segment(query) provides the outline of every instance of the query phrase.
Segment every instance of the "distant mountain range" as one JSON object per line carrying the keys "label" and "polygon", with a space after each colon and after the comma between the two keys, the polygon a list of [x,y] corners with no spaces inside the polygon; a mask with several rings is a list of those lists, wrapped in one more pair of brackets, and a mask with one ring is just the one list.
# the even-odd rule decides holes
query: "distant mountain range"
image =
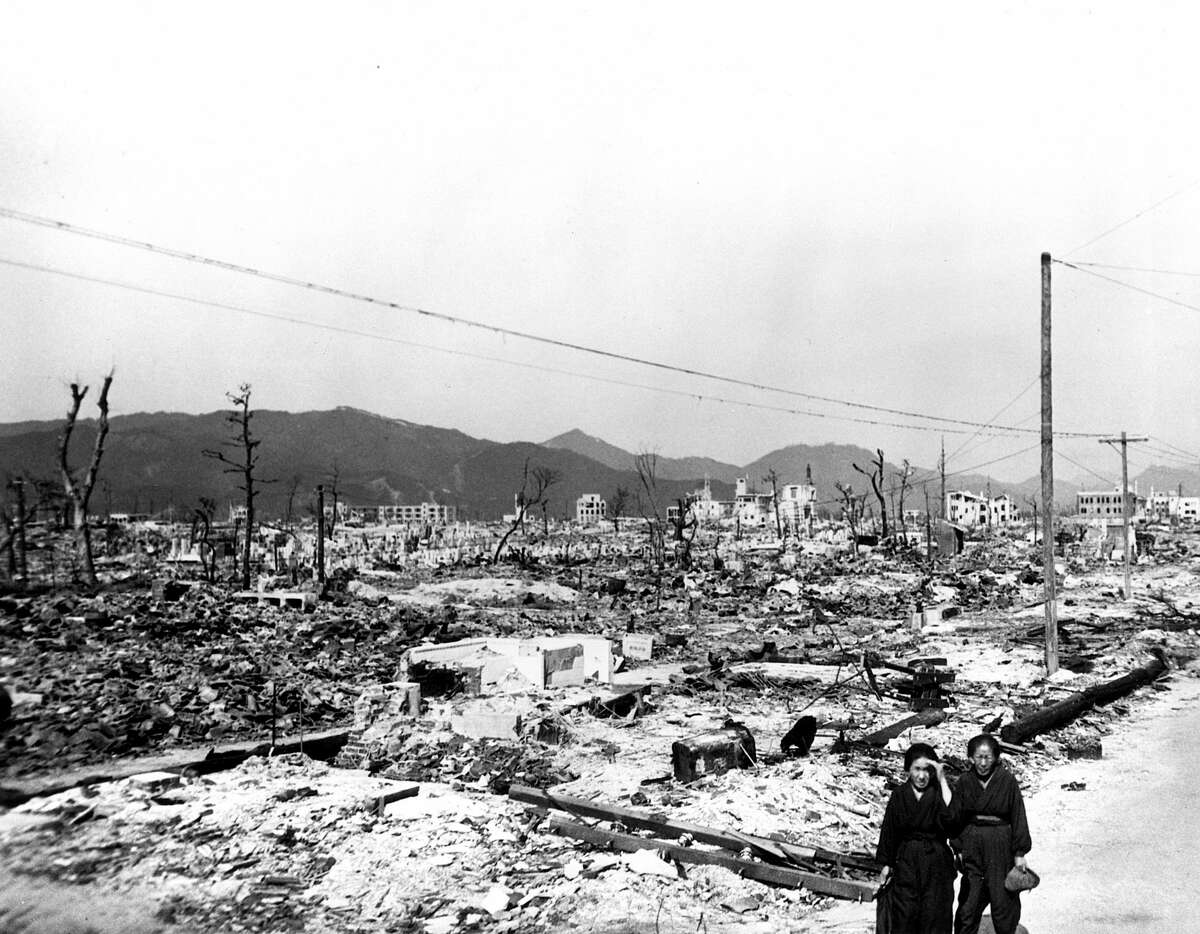
{"label": "distant mountain range", "polygon": [[[365,505],[435,501],[457,506],[462,519],[494,519],[511,510],[525,466],[550,468],[560,477],[550,494],[550,514],[559,517],[574,514],[574,500],[584,493],[598,493],[610,502],[619,486],[630,492],[627,514],[638,514],[632,499],[641,491],[632,453],[576,429],[541,443],[503,443],[474,438],[455,430],[422,425],[350,408],[339,409],[299,413],[263,410],[253,412],[252,433],[261,440],[258,476],[276,482],[264,484],[257,504],[262,516],[284,516],[290,499],[294,516],[307,514],[318,482],[330,489],[336,480],[341,502]],[[237,477],[200,452],[227,444],[233,432],[226,411],[203,414],[143,413],[112,418],[100,478],[92,498],[92,511],[189,512],[203,496],[217,501],[220,514],[242,500]],[[867,469],[874,453],[852,445],[789,445],[741,467],[705,457],[657,458],[657,476],[664,501],[682,497],[709,480],[714,498],[730,499],[737,476],[748,476],[751,488],[768,489],[767,475],[773,468],[781,483],[802,483],[810,466],[820,502],[831,506],[841,499],[834,484],[847,484],[860,493],[870,491],[869,481],[851,467],[854,462]],[[0,478],[57,479],[57,440],[63,424],[59,420],[0,424]],[[948,477],[947,489],[1007,491],[1023,506],[1026,498],[1040,495],[1038,478],[1007,485],[982,475]],[[936,469],[915,468],[905,506],[923,509],[926,490],[936,505],[939,485]],[[1197,486],[1197,473],[1153,468],[1138,480],[1160,489]],[[95,421],[80,422],[73,443],[73,464],[83,463],[94,441]],[[1076,486],[1057,480],[1056,493],[1061,503],[1071,503]],[[886,463],[886,482],[895,485],[899,467]]]}

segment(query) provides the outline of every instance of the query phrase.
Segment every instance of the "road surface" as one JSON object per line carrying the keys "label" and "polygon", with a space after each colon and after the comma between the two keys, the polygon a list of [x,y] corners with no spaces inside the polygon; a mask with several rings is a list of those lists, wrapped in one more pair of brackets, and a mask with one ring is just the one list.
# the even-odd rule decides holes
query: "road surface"
{"label": "road surface", "polygon": [[[1120,734],[1103,737],[1104,759],[1074,762],[1056,768],[1039,783],[1041,790],[1026,802],[1034,845],[1028,864],[1043,877],[1041,887],[1024,895],[1022,921],[1032,934],[1200,933],[1200,889],[1195,878],[1200,865],[1200,696],[1200,680],[1176,672],[1169,691],[1119,725]],[[1086,783],[1081,791],[1061,787],[1070,782]]]}

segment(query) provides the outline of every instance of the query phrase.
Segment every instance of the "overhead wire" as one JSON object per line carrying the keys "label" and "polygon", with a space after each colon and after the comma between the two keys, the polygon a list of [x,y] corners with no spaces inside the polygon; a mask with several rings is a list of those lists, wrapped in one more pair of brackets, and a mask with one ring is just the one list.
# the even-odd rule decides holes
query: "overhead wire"
{"label": "overhead wire", "polygon": [[1154,441],[1164,446],[1178,451],[1194,460],[1200,461],[1200,454],[1189,451],[1163,439],[1155,436],[1150,436],[1150,440]]}
{"label": "overhead wire", "polygon": [[[581,344],[392,301],[336,287],[138,240],[0,206],[0,216],[21,222],[95,239],[168,257],[390,309],[414,314],[432,319],[604,358],[768,392],[880,413],[946,424],[1011,430],[1015,433],[1032,433],[1038,429],[1010,429],[972,420],[941,416],[820,395],[715,373]],[[1100,437],[1098,433],[1078,432],[1059,432],[1062,436]]]}
{"label": "overhead wire", "polygon": [[1055,450],[1054,454],[1058,456],[1095,477],[1118,488],[1121,485],[1116,481],[1097,472],[1059,450]]}
{"label": "overhead wire", "polygon": [[[960,449],[959,457],[971,455],[987,446],[998,438],[1017,437],[1012,435],[1000,435],[983,433],[979,441]],[[1039,417],[1040,413],[1035,411],[1019,421],[1014,423],[1017,427],[1023,425]],[[1081,441],[1086,439],[1059,439],[1066,441]],[[952,460],[947,456],[947,464]]]}
{"label": "overhead wire", "polygon": [[1190,457],[1165,448],[1160,448],[1153,444],[1145,444],[1141,444],[1142,450],[1150,451],[1151,454],[1156,454],[1160,457],[1165,457],[1166,460],[1193,465],[1196,461],[1195,457]]}
{"label": "overhead wire", "polygon": [[[972,429],[910,424],[746,401],[687,390],[653,385],[514,360],[496,356],[438,346],[344,326],[314,321],[121,281],[0,257],[0,264],[127,290],[139,293],[248,315],[256,317],[404,346],[542,372],[683,397],[700,401],[770,411],[799,416],[838,420],[884,427],[954,434],[968,434]],[[995,429],[994,437],[1013,437],[1012,433],[1000,434],[1001,429]]]}
{"label": "overhead wire", "polygon": [[[1038,374],[1011,400],[994,414],[989,420],[989,423],[993,423],[1006,411],[1010,408],[1034,386],[1040,380],[1040,374]],[[978,433],[978,431],[965,440],[945,459],[948,461],[952,460]]]}
{"label": "overhead wire", "polygon": [[[1033,450],[1040,446],[1040,442],[1014,452],[965,468],[944,474],[947,478],[967,474],[1015,457]],[[918,479],[914,478],[907,486],[908,489],[913,489],[917,483],[925,483],[932,479],[940,478],[940,474],[934,470],[929,476]],[[844,501],[840,498],[813,502],[817,506],[838,504]],[[900,485],[893,485],[886,487],[882,487],[880,492],[889,495],[901,489]],[[872,491],[868,491],[867,495],[871,495]]]}
{"label": "overhead wire", "polygon": [[1153,268],[1110,264],[1091,262],[1084,262],[1076,260],[1072,265],[1083,267],[1097,268],[1121,271],[1127,271],[1200,278],[1200,273]]}
{"label": "overhead wire", "polygon": [[1095,237],[1063,254],[1065,257],[1096,243],[1149,213],[1199,184],[1200,179],[1197,179],[1138,212],[1132,216],[1110,228]]}
{"label": "overhead wire", "polygon": [[1200,307],[1132,284],[1064,260],[1053,260],[1055,263],[1098,278],[1147,296],[1159,299],[1173,305],[1193,311],[1200,312]]}

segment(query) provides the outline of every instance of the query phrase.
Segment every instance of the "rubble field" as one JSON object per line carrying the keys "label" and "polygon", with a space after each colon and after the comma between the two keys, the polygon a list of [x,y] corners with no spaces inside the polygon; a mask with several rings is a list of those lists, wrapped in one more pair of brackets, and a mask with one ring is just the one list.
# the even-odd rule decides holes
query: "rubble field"
{"label": "rubble field", "polygon": [[[464,568],[412,568],[345,575],[320,598],[275,606],[214,583],[112,580],[94,593],[65,590],[0,595],[0,679],[14,700],[0,759],[0,930],[74,931],[62,912],[94,919],[92,930],[376,932],[545,931],[647,932],[860,930],[877,874],[873,849],[889,792],[902,778],[902,751],[915,740],[933,743],[955,774],[965,768],[965,741],[986,728],[1004,740],[1005,760],[1030,796],[1052,765],[1097,755],[1131,709],[1200,671],[1200,542],[1180,533],[1136,565],[1132,598],[1122,599],[1120,565],[1075,555],[1060,559],[1057,609],[1061,669],[1045,677],[1043,588],[1031,546],[1017,539],[970,543],[966,553],[931,567],[917,556],[870,551],[855,558],[734,542],[685,569],[655,573],[629,535],[603,557]],[[1018,742],[1003,739],[1029,718],[1133,672],[1145,674],[1114,700],[1080,703],[1063,721]]]}

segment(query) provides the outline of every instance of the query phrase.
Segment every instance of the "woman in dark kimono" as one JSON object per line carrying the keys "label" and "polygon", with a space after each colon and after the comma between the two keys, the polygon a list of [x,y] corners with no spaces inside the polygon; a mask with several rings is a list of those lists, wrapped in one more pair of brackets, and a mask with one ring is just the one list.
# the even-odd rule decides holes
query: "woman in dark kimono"
{"label": "woman in dark kimono", "polygon": [[952,797],[942,764],[933,748],[923,743],[916,743],[907,750],[904,760],[909,779],[893,792],[886,808],[875,858],[882,866],[880,882],[891,880],[891,931],[895,934],[949,934],[952,923],[954,867],[948,840],[953,828]]}
{"label": "woman in dark kimono", "polygon": [[1021,911],[1019,895],[1004,888],[1006,875],[1015,866],[1026,869],[1025,855],[1032,846],[1022,795],[1017,781],[999,760],[1000,745],[992,735],[982,734],[971,739],[967,749],[972,768],[959,779],[954,792],[954,808],[959,831],[951,846],[962,856],[963,874],[955,920],[955,934],[977,934],[984,908],[990,904],[992,922],[997,934],[1015,934]]}

